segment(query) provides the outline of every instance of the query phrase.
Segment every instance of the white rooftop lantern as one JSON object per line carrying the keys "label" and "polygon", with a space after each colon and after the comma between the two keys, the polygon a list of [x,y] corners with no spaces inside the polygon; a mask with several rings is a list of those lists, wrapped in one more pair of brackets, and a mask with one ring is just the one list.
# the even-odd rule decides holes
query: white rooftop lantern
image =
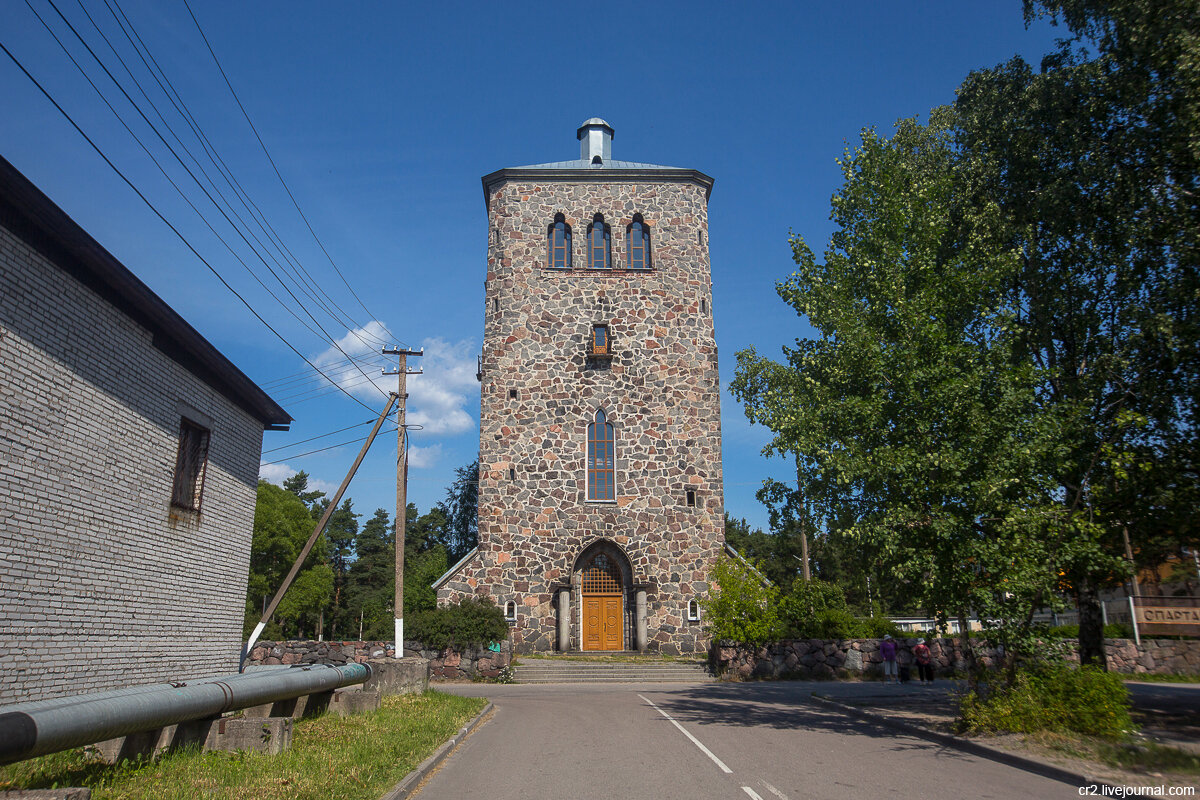
{"label": "white rooftop lantern", "polygon": [[598,118],[591,118],[582,124],[577,131],[577,136],[581,144],[580,158],[590,164],[608,162],[611,158],[611,143],[614,136],[614,130],[605,120]]}

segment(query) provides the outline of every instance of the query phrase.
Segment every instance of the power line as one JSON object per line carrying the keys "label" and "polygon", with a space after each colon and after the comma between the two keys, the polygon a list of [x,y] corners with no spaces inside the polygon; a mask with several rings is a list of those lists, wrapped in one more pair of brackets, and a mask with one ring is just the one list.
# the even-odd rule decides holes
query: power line
{"label": "power line", "polygon": [[[209,158],[254,220],[285,260],[294,265],[297,283],[301,290],[336,321],[349,329],[352,335],[365,345],[373,348],[383,341],[380,337],[375,336],[354,320],[352,315],[343,308],[326,292],[285,243],[282,238],[227,165],[188,108],[186,103],[173,84],[130,19],[125,13],[117,0],[104,0],[106,7],[141,60],[147,71],[159,86],[179,115],[188,125]],[[315,294],[307,287],[311,283],[325,300]],[[93,19],[93,25],[104,39],[108,40]],[[307,279],[307,283],[298,278],[301,271]],[[375,341],[371,343],[362,338],[364,334]],[[345,319],[339,318],[333,309],[337,310]],[[147,95],[147,100],[153,106],[153,101]],[[110,44],[118,59],[123,61]],[[358,334],[358,329],[364,330],[362,335]],[[126,67],[132,79],[132,72]],[[82,8],[82,0],[77,0]],[[179,142],[186,150],[186,146]],[[279,261],[272,256],[272,260]]]}
{"label": "power line", "polygon": [[263,282],[196,206],[141,139],[132,129],[67,48],[32,5],[26,0],[27,5],[70,60],[122,126],[159,170],[162,175],[211,232],[259,285],[265,291],[286,311],[311,333],[318,338],[324,338],[303,320],[268,287]]}
{"label": "power line", "polygon": [[262,451],[263,454],[279,451],[303,444],[367,425],[371,424],[375,421],[369,418],[368,420],[333,431],[308,438],[277,447]]}
{"label": "power line", "polygon": [[[150,120],[133,98],[129,94],[70,21],[61,11],[53,0],[46,0],[62,21],[71,31],[109,78],[146,124],[155,134],[180,165],[188,174],[226,221],[250,249],[297,305],[321,332],[326,340],[336,349],[348,358],[354,359],[346,353],[332,336],[322,326],[288,286],[271,267],[238,226],[233,221],[221,206],[212,196],[158,129]],[[31,4],[30,0],[26,0],[26,4],[38,18],[68,55],[72,62],[76,66],[113,112],[120,119],[120,115],[106,99],[78,62],[74,59],[59,38],[49,27]],[[128,132],[133,136],[157,165],[157,161],[122,119],[122,123]],[[382,388],[372,384],[385,398],[389,395]],[[272,294],[278,302],[286,308],[285,304]],[[199,215],[198,209],[188,201]],[[359,368],[360,372],[366,377],[366,373]]]}
{"label": "power line", "polygon": [[[154,205],[108,157],[5,45],[0,41],[0,48],[55,107],[108,165],[138,196],[150,209],[213,274],[254,316],[290,349],[316,371],[332,383],[336,384],[263,318],[236,289],[232,287],[212,264],[201,255],[190,242]],[[347,391],[343,390],[345,394],[368,410],[372,409]]]}
{"label": "power line", "polygon": [[[282,390],[286,387],[308,381],[314,377],[311,370],[305,370],[300,372],[265,382],[261,384],[264,388],[270,388],[274,390]],[[324,366],[330,374],[343,374],[353,371],[353,366],[347,358],[328,363]],[[382,366],[384,362],[382,356],[374,355],[366,358],[355,359],[364,366]]]}
{"label": "power line", "polygon": [[[366,307],[336,264],[312,227],[275,163],[243,104],[240,100],[192,9],[186,0],[182,0],[194,22],[198,31],[232,95],[259,143],[263,151],[284,188],[318,245],[348,289],[366,313],[373,319],[378,319]],[[394,337],[385,325],[384,330]],[[401,346],[407,346],[400,342]]]}
{"label": "power line", "polygon": [[[353,439],[341,443],[310,451],[298,454],[291,455],[274,461],[266,462],[260,462],[260,467],[281,463],[285,461],[289,461],[352,444],[362,441],[358,439]],[[393,427],[384,433],[396,432],[399,427]]]}

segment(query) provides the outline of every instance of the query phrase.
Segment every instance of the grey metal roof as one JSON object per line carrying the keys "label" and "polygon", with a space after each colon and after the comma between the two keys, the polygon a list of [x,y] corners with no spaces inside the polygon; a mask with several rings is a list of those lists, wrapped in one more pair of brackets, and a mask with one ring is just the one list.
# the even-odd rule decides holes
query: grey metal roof
{"label": "grey metal roof", "polygon": [[582,159],[554,162],[514,167],[509,169],[585,169],[590,170],[613,169],[661,170],[678,170],[684,168],[618,160],[609,160],[601,164],[594,164]]}
{"label": "grey metal roof", "polygon": [[610,182],[691,183],[704,187],[706,198],[711,194],[713,179],[699,170],[615,160],[595,165],[579,159],[569,161],[505,168],[483,176],[482,183],[486,208],[491,187],[506,180],[522,180],[576,182]]}

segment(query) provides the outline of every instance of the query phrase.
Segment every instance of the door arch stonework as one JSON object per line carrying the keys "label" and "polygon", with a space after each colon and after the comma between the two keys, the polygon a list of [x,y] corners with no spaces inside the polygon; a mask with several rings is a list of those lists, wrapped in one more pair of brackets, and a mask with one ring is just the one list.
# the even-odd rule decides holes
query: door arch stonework
{"label": "door arch stonework", "polygon": [[629,559],[617,545],[603,539],[586,547],[577,558],[573,567],[572,582],[577,589],[579,615],[577,641],[580,649],[586,651],[626,650],[629,646],[630,627],[628,618],[630,610],[629,593],[633,577]]}

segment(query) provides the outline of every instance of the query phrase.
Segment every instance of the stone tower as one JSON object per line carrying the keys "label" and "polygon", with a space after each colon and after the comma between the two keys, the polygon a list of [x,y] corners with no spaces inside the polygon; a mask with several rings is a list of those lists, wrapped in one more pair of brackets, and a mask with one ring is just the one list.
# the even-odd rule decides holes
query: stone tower
{"label": "stone tower", "polygon": [[509,616],[517,651],[648,650],[671,654],[699,652],[707,647],[698,601],[706,596],[708,572],[724,545],[719,383],[712,311],[706,211],[713,179],[695,170],[612,160],[613,127],[594,117],[579,127],[580,159],[499,170],[482,178],[489,224],[481,382],[479,546],[435,583],[440,604],[475,595],[489,595]]}

